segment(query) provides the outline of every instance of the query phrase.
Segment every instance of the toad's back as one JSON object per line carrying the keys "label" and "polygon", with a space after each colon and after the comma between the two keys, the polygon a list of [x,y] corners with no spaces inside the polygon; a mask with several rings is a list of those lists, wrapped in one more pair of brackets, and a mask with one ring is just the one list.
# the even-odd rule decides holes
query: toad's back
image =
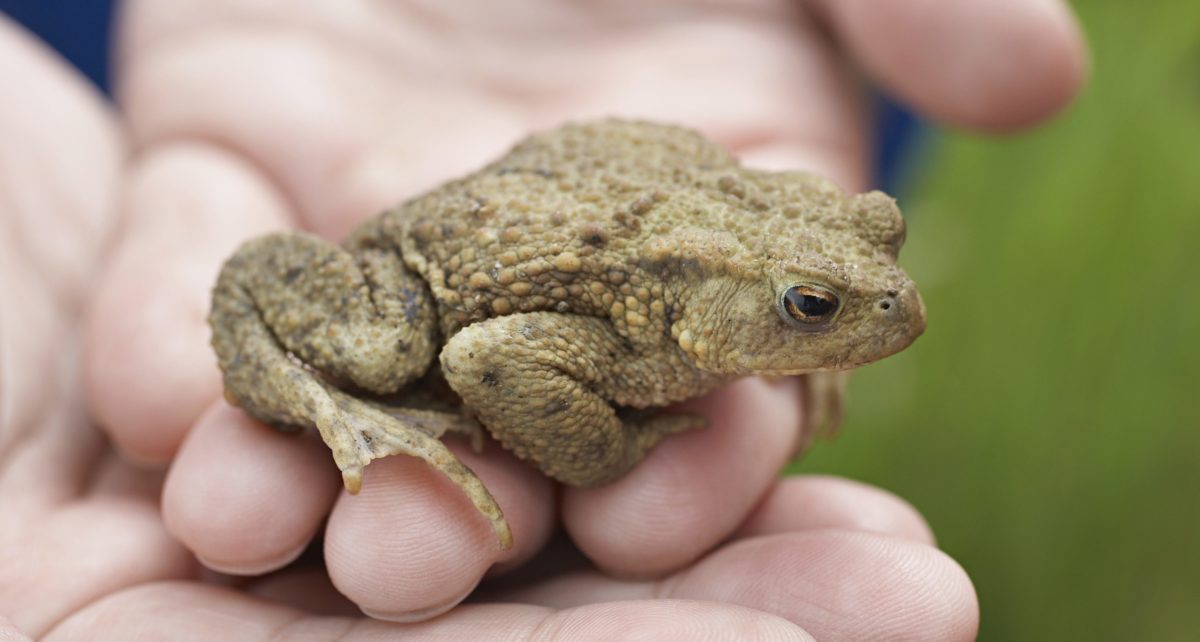
{"label": "toad's back", "polygon": [[725,151],[685,128],[617,121],[560,128],[525,140],[500,161],[397,207],[375,222],[381,229],[360,229],[355,239],[368,239],[381,234],[400,241],[405,263],[427,281],[438,304],[443,334],[448,337],[471,322],[518,312],[553,311],[609,317],[615,308],[623,318],[626,298],[649,320],[649,302],[665,299],[661,284],[638,263],[638,249],[649,234],[662,233],[672,226],[670,210],[657,207],[672,194],[677,200],[697,179],[696,174],[733,166],[733,158]]}
{"label": "toad's back", "polygon": [[690,130],[656,124],[621,121],[607,121],[563,128],[526,139],[507,156],[473,174],[399,206],[355,235],[363,240],[381,234],[399,241],[407,266],[426,279],[437,302],[443,332],[447,337],[471,322],[512,313],[551,310],[597,316],[627,316],[636,323],[654,316],[649,304],[658,301],[655,311],[669,305],[661,285],[640,259],[638,251],[648,236],[664,233],[681,224],[681,217],[712,210],[707,196],[694,189],[703,176],[735,166],[732,155]]}

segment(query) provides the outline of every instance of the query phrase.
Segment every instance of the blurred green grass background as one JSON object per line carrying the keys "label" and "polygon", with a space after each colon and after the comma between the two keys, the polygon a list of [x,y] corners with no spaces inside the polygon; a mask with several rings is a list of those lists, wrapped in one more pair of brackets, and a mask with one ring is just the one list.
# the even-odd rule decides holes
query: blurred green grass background
{"label": "blurred green grass background", "polygon": [[1200,2],[1091,0],[1074,2],[1093,49],[1091,82],[1075,104],[1049,125],[1018,137],[988,138],[941,131],[927,147],[921,170],[900,200],[911,226],[902,261],[921,287],[929,312],[929,330],[910,350],[858,372],[850,389],[848,420],[836,440],[819,444],[792,472],[829,472],[864,480],[895,491],[924,511],[944,548],[968,570],[980,594],[983,640],[1200,640]]}

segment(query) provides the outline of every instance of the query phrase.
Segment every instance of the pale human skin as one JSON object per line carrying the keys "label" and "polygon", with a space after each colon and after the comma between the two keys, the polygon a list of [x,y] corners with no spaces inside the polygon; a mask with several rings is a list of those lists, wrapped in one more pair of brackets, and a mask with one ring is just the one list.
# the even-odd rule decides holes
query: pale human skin
{"label": "pale human skin", "polygon": [[[649,25],[634,42],[614,37],[636,6],[597,5],[595,19],[578,21],[594,48],[566,38],[553,56],[515,46],[572,15],[506,8],[527,32],[480,12],[448,17],[441,26],[471,19],[478,49],[387,50],[418,18],[350,3],[329,3],[320,21],[287,3],[257,4],[258,17],[212,2],[128,2],[122,28],[122,125],[53,61],[7,22],[0,32],[0,74],[29,99],[0,102],[4,163],[0,173],[5,231],[0,273],[9,305],[0,306],[4,424],[0,428],[0,612],[28,636],[75,640],[102,622],[115,638],[183,629],[216,638],[261,639],[285,630],[356,639],[387,632],[551,634],[565,626],[584,640],[640,627],[679,635],[676,620],[733,639],[972,638],[979,618],[973,590],[962,569],[936,549],[924,520],[901,499],[861,484],[825,477],[776,477],[799,433],[795,389],[751,379],[710,395],[695,407],[713,419],[712,428],[662,443],[631,475],[601,490],[562,491],[511,458],[454,447],[494,491],[512,523],[518,546],[501,555],[486,526],[462,517],[473,509],[422,463],[399,457],[371,465],[360,497],[343,495],[323,444],[267,431],[224,406],[203,320],[220,260],[251,235],[297,225],[336,238],[388,203],[467,169],[533,127],[614,110],[697,125],[756,163],[817,169],[855,192],[864,185],[865,147],[857,93],[838,66],[847,58],[928,115],[966,127],[1003,131],[1040,121],[1063,104],[1082,81],[1085,54],[1073,20],[1058,2],[873,3],[841,1],[788,5],[823,13],[844,48],[832,48],[806,23],[764,18]],[[521,70],[526,54],[565,65],[511,78],[510,91],[487,94],[475,63]],[[564,571],[542,545],[559,524],[591,563]],[[72,361],[79,338],[85,345],[83,377],[94,414],[111,443],[84,416]],[[288,564],[324,524],[325,568]],[[550,577],[517,589],[500,573],[519,566],[540,566]],[[455,606],[495,563],[485,602]],[[257,579],[215,583],[193,563],[193,555],[211,567]],[[643,77],[635,89],[621,83],[634,44]],[[699,70],[682,68],[715,37],[721,44]],[[549,92],[577,76],[593,78],[584,92]],[[455,71],[426,76],[432,50]],[[86,294],[94,297],[83,335],[76,333]],[[446,612],[419,625],[363,619],[359,609],[381,618],[407,622]],[[316,78],[296,73],[300,61],[322,66]],[[363,53],[372,49],[391,63],[377,67]],[[161,474],[145,468],[170,465],[160,499]],[[686,88],[705,100],[680,100]]]}

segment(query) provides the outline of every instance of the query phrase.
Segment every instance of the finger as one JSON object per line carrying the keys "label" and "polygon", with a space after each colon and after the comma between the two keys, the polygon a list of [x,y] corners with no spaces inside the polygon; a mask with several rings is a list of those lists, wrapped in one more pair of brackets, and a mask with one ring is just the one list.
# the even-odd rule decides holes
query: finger
{"label": "finger", "polygon": [[[569,60],[574,73],[558,78],[556,99],[538,107],[534,121],[540,128],[556,125],[565,115],[572,118],[603,117],[615,114],[682,123],[701,130],[751,164],[761,168],[818,171],[846,189],[859,190],[866,180],[868,151],[863,93],[836,50],[818,33],[812,21],[802,19],[790,4],[781,2],[736,7],[735,16],[714,5],[677,12],[672,19],[659,13],[654,2],[640,5],[646,12],[620,16],[631,28],[610,28],[587,49],[557,37],[558,30],[548,28],[542,46],[554,50],[560,60]],[[601,10],[595,24],[606,25]]]}
{"label": "finger", "polygon": [[357,496],[341,495],[330,518],[325,541],[326,562],[336,587],[373,617],[397,621],[423,620],[451,608],[469,594],[488,570],[498,561],[514,567],[535,554],[546,543],[555,522],[554,489],[547,479],[493,443],[480,455],[451,441],[451,448],[481,479],[502,508],[513,532],[514,548],[508,551],[500,550],[493,530],[458,488],[420,460],[403,457],[386,458],[372,463],[366,470],[362,491]]}
{"label": "finger", "polygon": [[0,15],[0,76],[7,86],[20,90],[0,103],[0,219],[0,320],[0,477],[7,506],[13,511],[18,503],[42,507],[75,496],[102,444],[87,424],[75,381],[77,337],[75,323],[96,263],[116,221],[117,186],[125,149],[114,117],[98,95],[46,47]]}
{"label": "finger", "polygon": [[694,566],[661,580],[638,582],[615,579],[594,571],[580,572],[509,593],[504,599],[564,609],[599,601],[662,598],[709,601],[736,604],[778,615],[809,631],[816,639],[847,640],[904,639],[973,640],[978,626],[978,606],[973,587],[960,566],[937,549],[901,539],[876,534],[825,529],[740,540],[711,554]]}
{"label": "finger", "polygon": [[116,223],[119,181],[126,150],[115,117],[98,93],[78,74],[46,47],[0,15],[0,76],[7,87],[20,89],[0,104],[0,191],[3,196],[4,228],[0,228],[19,251],[19,256],[35,268],[45,287],[70,313],[75,313],[89,291],[96,264]]}
{"label": "finger", "polygon": [[672,600],[594,605],[561,611],[526,605],[468,605],[446,616],[417,624],[400,624],[339,617],[318,617],[218,588],[194,584],[155,584],[127,591],[101,601],[64,622],[43,639],[49,642],[87,638],[98,629],[120,639],[154,639],[175,637],[184,630],[196,639],[275,640],[294,636],[309,639],[336,639],[348,642],[395,637],[407,639],[501,639],[602,641],[626,637],[631,629],[647,639],[758,640],[768,641],[811,640],[802,630],[777,617],[736,606]]}
{"label": "finger", "polygon": [[[665,594],[675,598],[713,600],[766,609],[804,627],[819,639],[909,639],[974,640],[978,624],[978,605],[970,580],[956,562],[935,548],[895,538],[866,533],[826,530],[763,537],[740,541],[715,553],[669,583]],[[789,596],[786,602],[779,601],[780,594]]]}
{"label": "finger", "polygon": [[3,513],[7,519],[15,519],[16,533],[8,524],[0,524],[0,546],[4,559],[0,567],[0,610],[12,615],[23,629],[39,639],[44,632],[65,616],[108,594],[149,581],[190,576],[194,564],[191,558],[166,531],[154,504],[125,498],[98,496],[59,507],[49,516],[14,515],[7,502]]}
{"label": "finger", "polygon": [[1086,74],[1086,50],[1079,27],[1067,4],[1059,0],[1016,0],[1005,2],[974,0],[947,3],[928,0],[910,0],[882,3],[869,0],[808,0],[815,10],[826,18],[853,58],[887,90],[928,116],[952,124],[988,130],[1014,129],[1036,123],[1064,106],[1079,89]]}
{"label": "finger", "polygon": [[218,148],[200,144],[176,144],[148,153],[132,168],[126,200],[127,220],[95,296],[85,336],[85,378],[93,410],[120,449],[137,460],[163,462],[172,456],[189,428],[220,393],[220,378],[209,342],[207,318],[210,292],[222,262],[247,237],[285,226],[289,217],[286,206],[265,179],[250,166]]}
{"label": "finger", "polygon": [[[616,114],[678,121],[703,130],[762,165],[821,170],[846,188],[859,188],[865,175],[866,145],[861,94],[835,50],[787,3],[763,3],[730,11],[708,6],[665,16],[652,4],[623,7],[618,15],[603,4],[561,13],[514,7],[511,14],[523,16],[521,30],[504,30],[502,20],[483,19],[441,7],[413,12],[394,6],[331,5],[316,11],[292,7],[268,29],[234,30],[238,21],[271,25],[272,10],[229,8],[214,18],[204,3],[155,3],[129,2],[123,32],[125,58],[120,95],[137,140],[144,145],[181,136],[207,136],[244,152],[283,185],[311,229],[336,238],[373,212],[494,158],[530,128],[549,128],[568,116],[575,119]],[[448,47],[445,42],[410,36],[449,23],[472,47]],[[430,56],[437,56],[438,74],[428,74]],[[356,34],[352,46],[347,46],[346,33]],[[274,79],[267,91],[260,78]],[[188,37],[202,29],[206,38]]]}
{"label": "finger", "polygon": [[[334,3],[314,11],[288,6],[286,16],[231,5],[214,21],[210,3],[164,3],[141,1],[127,3],[123,36],[126,47],[119,95],[136,142],[144,147],[182,136],[215,139],[247,156],[281,186],[309,229],[338,240],[366,217],[495,157],[526,127],[505,103],[469,82],[446,82],[441,72],[433,83],[427,73],[405,73],[408,62],[387,56],[409,32],[388,28],[399,23],[393,6],[376,8]],[[270,26],[246,30],[238,22]],[[347,42],[344,29],[356,36]]]}
{"label": "finger", "polygon": [[279,568],[297,557],[316,533],[335,498],[341,480],[326,447],[320,441],[278,432],[248,418],[245,414],[220,402],[202,417],[183,444],[168,474],[162,501],[163,517],[170,532],[187,546],[206,566],[226,573],[255,574]]}
{"label": "finger", "polygon": [[564,489],[563,518],[568,532],[583,552],[601,568],[619,575],[658,575],[687,564],[731,534],[763,496],[794,451],[801,421],[796,383],[769,384],[759,379],[744,379],[687,407],[708,417],[711,427],[668,438],[652,450],[627,476],[599,489]]}
{"label": "finger", "polygon": [[827,476],[813,475],[786,478],[780,481],[751,513],[736,535],[740,539],[763,535],[822,529],[834,529],[871,532],[898,537],[929,545],[934,545],[934,536],[926,521],[910,504],[885,490],[855,481]]}

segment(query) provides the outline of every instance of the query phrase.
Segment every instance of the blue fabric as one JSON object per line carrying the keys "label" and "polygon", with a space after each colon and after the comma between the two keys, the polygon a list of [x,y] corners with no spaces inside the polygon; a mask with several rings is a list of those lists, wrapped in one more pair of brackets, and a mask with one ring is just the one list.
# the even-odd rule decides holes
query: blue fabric
{"label": "blue fabric", "polygon": [[105,93],[109,90],[108,56],[113,12],[113,0],[0,0],[0,10],[38,36],[74,65]]}
{"label": "blue fabric", "polygon": [[915,150],[929,134],[929,127],[901,105],[880,95],[875,113],[875,145],[872,172],[876,186],[893,195],[902,194],[911,170]]}
{"label": "blue fabric", "polygon": [[[103,92],[109,92],[109,53],[114,0],[0,0],[0,10],[39,36],[79,69]],[[910,162],[913,149],[927,131],[927,127],[897,103],[881,96],[878,101],[875,126],[876,144],[872,168],[875,185],[893,194],[903,192],[906,164]]]}

